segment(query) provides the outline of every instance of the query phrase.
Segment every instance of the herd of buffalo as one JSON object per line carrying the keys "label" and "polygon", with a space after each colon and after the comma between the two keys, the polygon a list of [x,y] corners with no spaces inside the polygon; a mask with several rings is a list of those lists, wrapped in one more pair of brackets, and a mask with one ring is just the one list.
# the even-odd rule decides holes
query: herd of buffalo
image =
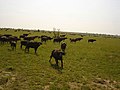
{"label": "herd of buffalo", "polygon": [[[49,62],[51,63],[52,56],[53,57],[54,57],[56,64],[58,67],[58,63],[59,59],[61,62],[61,66],[63,69],[63,63],[62,56],[65,55],[65,50],[67,45],[66,44],[64,41],[65,40],[69,38],[66,37],[66,35],[60,35],[60,36],[55,38],[48,36],[44,35],[40,36],[29,36],[29,34],[23,34],[19,36],[19,39],[17,36],[13,36],[10,34],[3,34],[5,35],[0,35],[0,44],[9,43],[10,43],[12,50],[16,49],[17,40],[18,42],[19,40],[21,45],[20,46],[21,50],[23,45],[24,47],[25,45],[25,52],[29,52],[29,48],[33,48],[35,50],[35,54],[36,53],[39,46],[43,44],[41,43],[45,43],[49,40],[53,40],[53,43],[61,43],[60,48],[61,46],[61,49],[57,49],[56,51],[56,49],[51,52],[51,54]],[[71,38],[69,39],[70,41],[71,43],[79,41],[83,39],[84,38],[79,37],[81,38]],[[41,42],[37,42],[33,40],[36,38],[41,39]],[[97,41],[94,39],[88,39],[88,43],[91,42]],[[61,41],[63,41],[63,42],[62,44]]]}

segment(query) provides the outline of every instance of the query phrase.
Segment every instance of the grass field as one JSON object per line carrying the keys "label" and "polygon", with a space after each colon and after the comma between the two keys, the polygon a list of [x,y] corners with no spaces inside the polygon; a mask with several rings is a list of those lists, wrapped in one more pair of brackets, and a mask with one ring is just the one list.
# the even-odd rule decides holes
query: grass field
{"label": "grass field", "polygon": [[[60,44],[56,43],[55,44],[51,41],[46,42],[48,43],[44,43],[39,47],[37,51],[37,56],[32,48],[29,53],[25,53],[24,50],[25,47],[23,45],[23,49],[20,49],[20,41],[17,42],[17,46],[16,51],[11,50],[10,44],[4,43],[6,44],[0,44],[0,90],[120,90],[120,39],[118,38],[106,38],[102,36],[97,37],[89,36],[88,35],[83,37],[83,38],[84,39],[79,42],[74,43],[70,43],[69,38],[73,38],[80,37],[80,35],[71,35],[67,32],[67,40],[64,41],[67,43],[66,55],[63,58],[64,65],[64,69],[60,69],[55,67],[55,62],[53,58],[52,61],[53,65],[50,65],[49,61],[48,61],[50,57],[51,51],[56,48],[60,48]],[[29,35],[37,35],[39,36],[44,35],[53,36],[53,33],[45,32],[37,32],[29,31],[31,32],[23,31],[18,31],[16,32],[13,30],[4,31],[6,30],[0,30],[0,34],[11,34],[17,36],[19,36],[24,33],[32,33]],[[87,41],[89,38],[93,38],[97,40],[96,42],[92,43],[88,43]],[[35,41],[40,41],[40,39],[35,39]]]}

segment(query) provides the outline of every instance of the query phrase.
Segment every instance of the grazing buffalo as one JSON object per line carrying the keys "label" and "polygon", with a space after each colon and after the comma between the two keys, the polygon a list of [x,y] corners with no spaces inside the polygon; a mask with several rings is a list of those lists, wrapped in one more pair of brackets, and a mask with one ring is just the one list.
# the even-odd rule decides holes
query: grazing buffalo
{"label": "grazing buffalo", "polygon": [[6,36],[2,36],[1,34],[0,38],[0,42],[3,43],[5,42],[7,37]]}
{"label": "grazing buffalo", "polygon": [[24,34],[19,36],[21,37],[19,38],[24,38],[28,36],[30,34]]}
{"label": "grazing buffalo", "polygon": [[20,34],[20,38],[23,38],[27,36],[21,35]]}
{"label": "grazing buffalo", "polygon": [[4,34],[3,36],[9,37],[13,35],[10,34]]}
{"label": "grazing buffalo", "polygon": [[54,39],[48,36],[47,39],[49,40],[51,40]]}
{"label": "grazing buffalo", "polygon": [[65,53],[66,46],[67,46],[65,42],[64,41],[61,45],[61,50]]}
{"label": "grazing buffalo", "polygon": [[21,41],[21,47],[20,45],[21,50],[23,45],[26,46],[29,41]]}
{"label": "grazing buffalo", "polygon": [[70,37],[70,42],[74,42],[82,40],[84,38],[79,38],[71,39]]}
{"label": "grazing buffalo", "polygon": [[23,34],[24,36],[28,36],[30,34]]}
{"label": "grazing buffalo", "polygon": [[57,38],[56,38],[52,41],[55,42],[59,42],[59,43],[64,40],[68,38],[64,37],[59,37]]}
{"label": "grazing buffalo", "polygon": [[14,41],[16,42],[20,40],[19,38],[15,36],[11,36],[10,38],[9,36],[9,42]]}
{"label": "grazing buffalo", "polygon": [[76,42],[78,40],[74,39],[71,39],[70,37],[70,42]]}
{"label": "grazing buffalo", "polygon": [[8,43],[12,41],[18,42],[16,41],[21,40],[15,36],[12,36],[8,34],[3,34],[5,35],[0,35],[0,42],[4,44],[4,43]]}
{"label": "grazing buffalo", "polygon": [[16,49],[16,42],[14,41],[10,41],[10,43],[12,50]]}
{"label": "grazing buffalo", "polygon": [[39,36],[32,36],[30,37],[24,37],[24,40],[28,40],[29,41],[33,40]]}
{"label": "grazing buffalo", "polygon": [[7,37],[3,35],[4,36],[0,36],[0,42],[3,43],[8,42],[6,43],[13,41],[18,42],[16,41],[21,40],[15,36],[11,36]]}
{"label": "grazing buffalo", "polygon": [[62,35],[59,36],[61,37],[65,37],[67,35],[64,34]]}
{"label": "grazing buffalo", "polygon": [[29,53],[29,48],[34,48],[36,54],[37,48],[41,45],[43,44],[40,42],[27,42],[25,50],[25,53],[27,49]]}
{"label": "grazing buffalo", "polygon": [[2,36],[0,37],[0,41],[3,45],[6,41],[8,43],[10,41],[9,38],[10,37]]}
{"label": "grazing buffalo", "polygon": [[48,40],[47,37],[41,37],[41,42],[46,42]]}
{"label": "grazing buffalo", "polygon": [[49,40],[50,40],[54,39],[48,36],[44,36],[46,35],[42,36],[41,37],[41,42],[45,42]]}
{"label": "grazing buffalo", "polygon": [[88,39],[88,43],[91,42],[92,42],[92,43],[96,41],[95,39]]}
{"label": "grazing buffalo", "polygon": [[79,41],[83,39],[84,38],[76,38],[76,41]]}
{"label": "grazing buffalo", "polygon": [[50,60],[49,59],[50,64],[51,62],[52,57],[54,57],[57,67],[58,65],[58,60],[62,61],[61,62],[61,66],[63,69],[63,60],[62,56],[65,55],[64,53],[59,50],[53,50],[51,53]]}

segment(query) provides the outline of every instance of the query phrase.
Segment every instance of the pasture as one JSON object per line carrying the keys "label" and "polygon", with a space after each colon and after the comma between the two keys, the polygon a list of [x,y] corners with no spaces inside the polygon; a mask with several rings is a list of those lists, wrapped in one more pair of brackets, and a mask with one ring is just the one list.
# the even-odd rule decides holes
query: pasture
{"label": "pasture", "polygon": [[[120,39],[118,38],[106,38],[102,36],[100,36],[96,37],[87,35],[82,38],[84,39],[75,43],[71,43],[69,39],[71,38],[82,37],[78,34],[72,35],[68,33],[66,35],[67,39],[65,41],[67,45],[66,51],[66,55],[64,56],[63,57],[63,62],[64,66],[63,69],[55,67],[55,62],[53,57],[52,59],[52,66],[49,62],[51,51],[56,48],[60,48],[60,44],[58,43],[53,43],[53,40],[47,42],[42,44],[38,49],[36,54],[35,55],[33,48],[32,50],[31,48],[29,53],[25,53],[24,48],[25,50],[25,46],[23,46],[23,49],[20,49],[20,41],[17,42],[17,45],[16,50],[12,50],[9,43],[1,44],[0,42],[0,90],[120,90]],[[18,37],[22,34],[26,33],[30,33],[29,36],[31,36],[38,35],[36,36],[47,35],[53,37],[54,35],[53,33],[47,32],[22,31],[8,30],[0,30],[0,34],[11,34],[14,36],[18,36]],[[96,39],[96,42],[90,43],[89,44],[87,40],[91,38]],[[36,38],[35,41],[40,41],[40,39]]]}

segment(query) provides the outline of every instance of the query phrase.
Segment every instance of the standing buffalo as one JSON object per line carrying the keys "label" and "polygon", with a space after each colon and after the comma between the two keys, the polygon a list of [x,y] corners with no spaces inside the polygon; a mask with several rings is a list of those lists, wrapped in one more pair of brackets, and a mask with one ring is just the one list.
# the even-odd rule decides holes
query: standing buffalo
{"label": "standing buffalo", "polygon": [[48,41],[47,37],[41,37],[41,42],[45,42],[46,44],[47,39]]}
{"label": "standing buffalo", "polygon": [[10,34],[4,34],[3,36],[9,37],[13,35]]}
{"label": "standing buffalo", "polygon": [[37,48],[41,45],[43,44],[40,42],[27,42],[25,50],[25,53],[27,49],[29,53],[29,48],[34,48],[36,54]]}
{"label": "standing buffalo", "polygon": [[78,40],[74,39],[71,39],[70,37],[70,42],[76,42]]}
{"label": "standing buffalo", "polygon": [[62,35],[59,36],[61,37],[65,37],[67,35],[64,34]]}
{"label": "standing buffalo", "polygon": [[45,42],[46,44],[46,41],[54,39],[48,36],[43,35],[42,37],[41,35],[41,42]]}
{"label": "standing buffalo", "polygon": [[21,47],[20,45],[21,50],[23,45],[26,46],[29,41],[21,41]]}
{"label": "standing buffalo", "polygon": [[68,38],[65,37],[57,37],[59,38],[54,38],[53,42],[59,42],[59,43],[64,40]]}
{"label": "standing buffalo", "polygon": [[79,38],[71,39],[70,37],[70,42],[74,42],[82,40],[84,38]]}
{"label": "standing buffalo", "polygon": [[8,37],[4,36],[0,36],[0,41],[3,45],[6,41],[8,44],[9,40]]}
{"label": "standing buffalo", "polygon": [[84,38],[76,38],[76,41],[79,41],[83,39]]}
{"label": "standing buffalo", "polygon": [[30,34],[24,34],[19,36],[21,37],[19,38],[23,38],[28,36]]}
{"label": "standing buffalo", "polygon": [[93,42],[97,40],[94,39],[88,39],[88,43],[90,42],[94,43]]}
{"label": "standing buffalo", "polygon": [[49,62],[51,63],[52,56],[53,57],[54,57],[57,67],[58,65],[58,60],[62,61],[61,62],[61,66],[63,69],[63,60],[62,56],[65,54],[59,50],[53,50],[51,54]]}
{"label": "standing buffalo", "polygon": [[61,45],[61,50],[65,53],[66,46],[67,46],[65,42],[64,41]]}
{"label": "standing buffalo", "polygon": [[12,50],[16,49],[16,42],[14,41],[10,41],[10,43]]}
{"label": "standing buffalo", "polygon": [[29,41],[33,40],[39,36],[31,36],[29,37],[24,37],[24,40],[28,40]]}
{"label": "standing buffalo", "polygon": [[15,36],[11,36],[10,38],[9,36],[9,42],[14,41],[17,43],[17,41],[21,40],[19,38]]}

